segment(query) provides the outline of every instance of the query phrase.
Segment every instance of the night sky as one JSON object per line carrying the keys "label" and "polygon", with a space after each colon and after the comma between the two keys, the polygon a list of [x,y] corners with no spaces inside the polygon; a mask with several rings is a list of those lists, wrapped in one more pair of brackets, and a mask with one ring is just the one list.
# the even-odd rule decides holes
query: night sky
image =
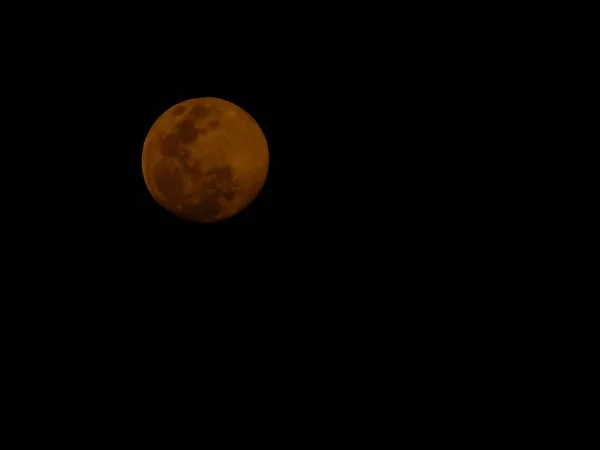
{"label": "night sky", "polygon": [[[142,285],[153,293],[160,284],[213,298],[211,291],[238,288],[285,296],[299,287],[327,282],[331,287],[345,284],[334,279],[347,277],[355,284],[370,277],[358,267],[384,265],[376,274],[414,272],[425,279],[427,270],[452,266],[470,245],[485,255],[485,245],[498,245],[509,233],[495,233],[494,227],[518,231],[520,217],[502,212],[516,204],[512,199],[499,201],[519,185],[503,168],[526,167],[522,162],[523,142],[509,135],[518,126],[515,112],[504,114],[504,106],[515,104],[507,95],[507,83],[481,62],[482,53],[461,44],[459,56],[443,31],[425,34],[426,27],[416,26],[399,29],[399,40],[374,36],[367,46],[363,35],[349,30],[332,35],[323,27],[323,37],[308,42],[303,32],[293,32],[283,41],[273,32],[238,35],[232,48],[224,37],[220,47],[205,45],[221,32],[205,33],[181,47],[174,44],[182,40],[140,33],[110,43],[97,39],[86,40],[83,50],[53,43],[37,52],[55,55],[52,64],[37,59],[41,74],[28,83],[19,129],[10,130],[15,137],[39,136],[41,144],[21,148],[22,165],[4,164],[10,174],[18,174],[15,187],[27,197],[10,208],[15,217],[31,217],[25,226],[39,243],[35,253],[54,261],[58,255],[68,255],[79,276],[127,280],[127,285]],[[188,223],[166,212],[150,195],[142,177],[141,156],[144,140],[154,121],[170,106],[195,97],[216,97],[231,101],[249,112],[262,128],[269,146],[270,166],[266,184],[257,199],[239,215],[216,224]],[[32,111],[49,118],[32,123]],[[382,33],[396,31],[396,27],[381,27]],[[25,178],[15,167],[27,167]],[[385,48],[374,43],[389,42]],[[370,284],[373,293],[379,283]]]}
{"label": "night sky", "polygon": [[[389,391],[415,393],[419,407],[432,409],[423,392],[451,406],[465,403],[463,397],[446,402],[436,391],[464,394],[458,381],[484,380],[486,392],[506,385],[502,367],[511,368],[518,350],[531,362],[549,333],[537,333],[533,325],[544,322],[560,330],[533,301],[549,303],[539,289],[554,282],[535,277],[539,256],[554,249],[552,237],[541,242],[546,225],[533,220],[548,188],[534,178],[541,171],[532,149],[546,157],[551,150],[521,136],[534,125],[536,101],[530,93],[540,82],[513,60],[523,46],[520,38],[503,58],[471,24],[473,15],[459,13],[465,25],[435,5],[423,4],[420,15],[394,12],[360,6],[354,17],[346,16],[347,4],[328,17],[324,10],[290,4],[264,13],[264,25],[244,14],[208,15],[202,2],[199,13],[181,12],[171,21],[162,16],[177,6],[156,9],[158,19],[126,18],[122,8],[101,21],[93,9],[85,19],[66,10],[63,21],[43,19],[50,31],[21,27],[28,38],[8,40],[3,62],[4,138],[2,168],[3,246],[6,349],[17,357],[5,366],[18,380],[29,379],[22,390],[10,385],[22,408],[38,413],[37,403],[50,409],[42,417],[59,417],[55,407],[65,405],[87,422],[106,427],[106,417],[131,429],[134,403],[156,418],[182,409],[158,406],[157,390],[205,409],[205,393],[214,393],[221,408],[229,408],[249,393],[248,416],[254,418],[266,392],[278,401],[266,406],[283,420],[304,426],[306,417],[328,427],[335,404],[350,413],[384,411],[389,422]],[[216,224],[189,223],[173,216],[155,202],[145,184],[140,163],[144,141],[154,121],[172,105],[196,97],[217,97],[237,104],[253,116],[265,134],[270,154],[269,176],[258,198],[239,215]],[[104,400],[110,413],[98,422],[65,402],[69,388],[80,404],[100,410]],[[495,31],[484,18],[476,20],[506,47],[506,20]],[[299,421],[278,413],[288,406],[311,412]],[[385,406],[360,406],[359,390],[365,399],[383,399]],[[533,346],[518,338],[520,329],[532,329]],[[537,46],[522,53],[525,62],[538,53]],[[486,382],[488,373],[500,373],[504,380]],[[230,21],[234,15],[247,27],[243,31]],[[46,402],[35,390],[57,397]],[[511,338],[515,348],[502,349]]]}

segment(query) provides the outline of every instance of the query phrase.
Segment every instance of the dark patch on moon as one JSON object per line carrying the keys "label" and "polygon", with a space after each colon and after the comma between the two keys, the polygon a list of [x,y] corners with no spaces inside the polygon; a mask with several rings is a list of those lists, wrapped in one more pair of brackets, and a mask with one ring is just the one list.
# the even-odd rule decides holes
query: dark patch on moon
{"label": "dark patch on moon", "polygon": [[228,190],[223,193],[223,197],[228,201],[232,201],[236,196],[236,192],[232,190]]}
{"label": "dark patch on moon", "polygon": [[200,178],[202,174],[202,163],[197,160],[192,163],[190,163],[186,161],[184,168],[185,171],[192,175],[194,179],[200,179]]}
{"label": "dark patch on moon", "polygon": [[186,111],[186,107],[182,105],[178,105],[180,106],[175,106],[172,111],[172,114],[176,117],[181,115]]}
{"label": "dark patch on moon", "polygon": [[221,195],[222,191],[231,187],[233,178],[233,172],[231,166],[219,166],[209,170],[204,174],[204,178],[203,185],[206,189],[215,190],[217,195]]}
{"label": "dark patch on moon", "polygon": [[203,187],[207,190],[211,190],[216,191],[218,188],[218,181],[214,178],[209,178],[203,182]]}
{"label": "dark patch on moon", "polygon": [[220,123],[220,121],[216,120],[212,120],[207,123],[207,128],[211,130],[215,130],[219,127]]}
{"label": "dark patch on moon", "polygon": [[207,194],[210,193],[207,197],[203,198],[199,205],[191,205],[185,211],[195,220],[202,221],[209,221],[215,219],[221,212],[220,201],[233,201],[236,197],[236,191],[233,189],[239,185],[239,181],[233,179],[233,170],[231,166],[225,165],[213,168],[203,173],[201,177],[202,182],[201,191]]}
{"label": "dark patch on moon", "polygon": [[218,180],[222,182],[231,182],[233,176],[233,172],[231,166],[219,166],[205,172],[209,175],[214,177]]}
{"label": "dark patch on moon", "polygon": [[203,105],[194,105],[190,111],[189,110],[188,116],[193,117],[197,119],[203,119],[209,116],[211,112],[211,109]]}
{"label": "dark patch on moon", "polygon": [[184,189],[180,170],[177,166],[173,171],[168,168],[158,168],[156,175],[156,187],[162,194],[169,198],[178,198],[182,196],[184,192]]}
{"label": "dark patch on moon", "polygon": [[190,119],[186,119],[177,125],[177,134],[179,138],[183,144],[188,144],[196,140],[200,131],[194,126],[194,121]]}
{"label": "dark patch on moon", "polygon": [[163,156],[167,156],[175,157],[179,156],[180,146],[180,142],[178,136],[173,134],[169,134],[162,140],[161,153]]}
{"label": "dark patch on moon", "polygon": [[[155,175],[156,187],[166,199],[165,203],[173,213],[185,219],[206,222],[216,219],[221,213],[220,202],[225,201],[229,202],[237,198],[235,188],[239,186],[239,182],[233,179],[233,170],[231,166],[227,165],[220,166],[204,171],[200,161],[179,160],[183,163],[182,167],[174,158],[167,158],[156,169]],[[185,189],[184,182],[184,173],[187,180],[191,179],[199,181],[196,185],[195,192],[190,192]],[[181,210],[173,210],[173,206],[180,204],[185,207]],[[200,196],[201,202],[196,204],[192,202]]]}
{"label": "dark patch on moon", "polygon": [[205,221],[213,219],[221,213],[218,196],[215,195],[205,198],[199,205],[195,206],[192,210],[193,215],[197,220],[201,221]]}

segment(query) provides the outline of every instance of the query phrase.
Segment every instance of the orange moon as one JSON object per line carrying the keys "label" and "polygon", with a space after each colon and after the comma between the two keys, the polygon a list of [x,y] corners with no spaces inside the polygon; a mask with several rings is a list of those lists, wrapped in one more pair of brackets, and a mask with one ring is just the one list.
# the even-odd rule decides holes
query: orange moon
{"label": "orange moon", "polygon": [[142,169],[146,186],[157,203],[173,214],[183,219],[204,223],[217,222],[236,215],[250,204],[259,194],[267,178],[269,163],[269,153],[266,139],[260,127],[253,117],[237,105],[222,99],[208,97],[190,99],[174,105],[162,114],[151,127],[145,140],[142,153]]}

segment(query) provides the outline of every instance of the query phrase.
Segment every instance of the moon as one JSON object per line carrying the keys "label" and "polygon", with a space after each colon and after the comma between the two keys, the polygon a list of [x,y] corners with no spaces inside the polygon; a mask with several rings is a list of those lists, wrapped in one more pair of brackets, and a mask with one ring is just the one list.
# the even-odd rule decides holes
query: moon
{"label": "moon", "polygon": [[259,194],[267,178],[269,163],[269,153],[266,139],[260,127],[253,117],[239,106],[219,98],[207,97],[190,99],[174,105],[162,114],[151,127],[144,142],[142,154],[142,172],[148,190],[157,203],[179,218],[202,223],[217,222],[234,216],[251,204]]}

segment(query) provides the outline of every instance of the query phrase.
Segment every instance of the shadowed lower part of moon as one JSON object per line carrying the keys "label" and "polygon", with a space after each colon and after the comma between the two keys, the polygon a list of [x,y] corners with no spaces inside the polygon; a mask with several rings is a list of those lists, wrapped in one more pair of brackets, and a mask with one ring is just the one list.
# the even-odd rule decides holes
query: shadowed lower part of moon
{"label": "shadowed lower part of moon", "polygon": [[[226,165],[215,167],[209,170],[203,170],[201,162],[190,163],[184,159],[178,162],[166,160],[155,169],[155,180],[156,188],[173,203],[181,206],[172,212],[186,219],[200,221],[210,221],[221,213],[221,201],[233,201],[237,195],[236,190],[240,185],[239,181],[234,179],[232,168]],[[186,189],[186,182],[194,188]]]}
{"label": "shadowed lower part of moon", "polygon": [[[185,219],[201,222],[212,222],[235,214],[252,200],[251,196],[258,193],[266,176],[268,157],[266,142],[259,127],[249,115],[238,107],[223,100],[213,98],[209,104],[202,99],[192,99],[175,106],[161,116],[153,127],[158,131],[151,132],[144,146],[143,158],[156,161],[149,172],[145,170],[144,176],[151,192],[160,204],[175,215]],[[251,142],[253,138],[258,141],[258,160],[264,162],[264,174],[256,178],[256,172],[244,172],[244,166],[238,163],[235,170],[230,162],[242,151],[248,152],[244,157],[246,161],[253,161],[252,146],[246,146],[239,150],[230,145],[223,149],[223,142]],[[248,134],[253,126],[254,134]],[[228,113],[227,117],[223,116],[224,111]],[[143,163],[144,168],[151,166]]]}

